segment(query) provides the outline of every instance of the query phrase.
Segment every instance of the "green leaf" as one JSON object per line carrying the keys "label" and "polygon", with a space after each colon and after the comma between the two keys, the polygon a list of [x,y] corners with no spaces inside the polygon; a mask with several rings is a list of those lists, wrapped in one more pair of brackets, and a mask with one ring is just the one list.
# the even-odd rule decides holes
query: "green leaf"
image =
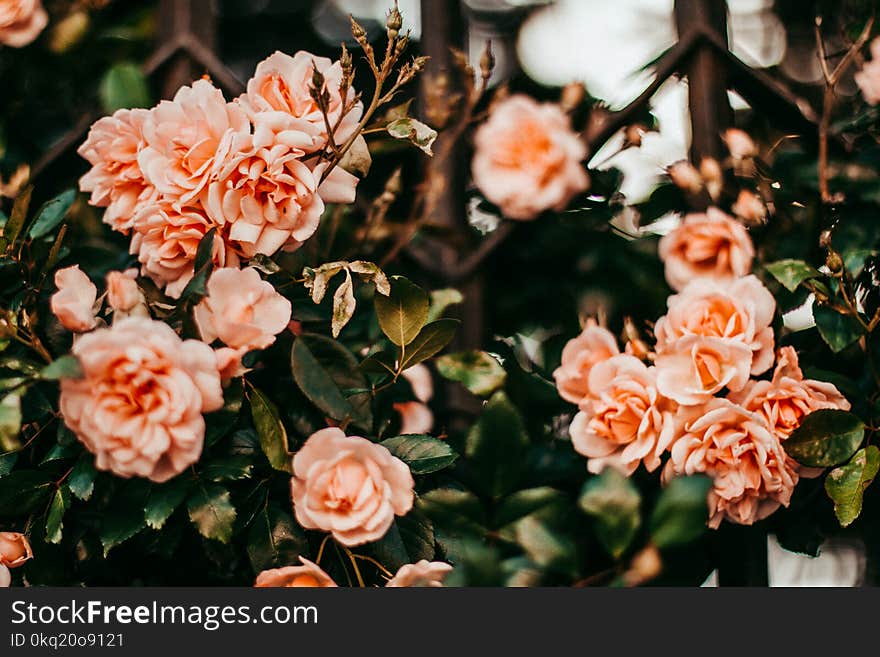
{"label": "green leaf", "polygon": [[354,261],[349,264],[349,270],[353,273],[358,274],[363,280],[372,282],[377,292],[382,295],[389,296],[391,290],[389,280],[382,270],[374,263],[366,261]]}
{"label": "green leaf", "polygon": [[73,203],[76,198],[76,190],[70,188],[56,197],[46,202],[39,211],[36,218],[30,228],[28,234],[33,239],[37,239],[49,234],[62,222]]}
{"label": "green leaf", "polygon": [[620,558],[630,545],[641,523],[640,511],[641,497],[638,490],[630,480],[613,468],[604,468],[601,474],[588,480],[583,488],[579,501],[582,510],[596,519],[596,535],[606,549],[615,560]]}
{"label": "green leaf", "polygon": [[396,345],[401,347],[407,345],[414,340],[427,321],[429,307],[428,296],[421,288],[415,285],[405,278],[397,276],[391,279],[391,292],[389,296],[377,295],[373,298],[380,327],[385,335]]}
{"label": "green leaf", "polygon": [[54,487],[54,483],[51,476],[44,472],[33,470],[17,470],[0,478],[0,518],[20,518],[27,515],[45,504]]}
{"label": "green leaf", "polygon": [[880,470],[880,449],[872,444],[859,450],[846,465],[836,468],[829,473],[825,480],[825,489],[829,497],[833,500],[835,513],[842,527],[850,525],[861,513],[863,501],[863,493],[872,482]]}
{"label": "green leaf", "polygon": [[466,453],[476,481],[487,494],[497,498],[510,492],[520,478],[529,441],[522,419],[517,411],[503,392],[498,392],[489,400],[477,422],[468,434],[466,441]]}
{"label": "green leaf", "polygon": [[506,372],[497,359],[487,352],[474,350],[445,355],[437,359],[436,366],[440,375],[447,379],[459,382],[475,395],[486,396],[503,386],[506,378]]}
{"label": "green leaf", "polygon": [[764,265],[767,271],[790,292],[794,292],[802,282],[814,278],[820,278],[824,275],[813,267],[801,260],[785,259]]}
{"label": "green leaf", "polygon": [[474,494],[467,491],[448,488],[438,488],[420,495],[417,499],[417,507],[421,510],[438,526],[449,532],[481,535],[485,533],[485,516],[482,505],[479,500]]}
{"label": "green leaf", "polygon": [[444,348],[452,340],[459,325],[459,320],[446,318],[437,320],[425,325],[411,343],[407,345],[401,367],[402,371],[432,357]]}
{"label": "green leaf", "polygon": [[271,503],[264,507],[254,518],[250,526],[247,541],[247,553],[255,573],[272,568],[299,564],[299,555],[307,553],[309,545],[304,531],[297,525],[292,516]]}
{"label": "green leaf", "polygon": [[249,456],[226,456],[207,463],[200,469],[200,476],[204,479],[216,482],[233,481],[247,479],[252,476],[253,465]]}
{"label": "green leaf", "polygon": [[311,291],[311,297],[314,303],[321,303],[326,293],[329,282],[337,273],[347,269],[349,263],[342,261],[326,263],[315,269],[308,267],[304,268],[303,273],[305,288]]}
{"label": "green leaf", "polygon": [[297,338],[294,341],[291,353],[291,365],[293,377],[299,387],[309,400],[330,417],[335,420],[341,421],[351,416],[353,412],[352,406],[326,370],[315,357],[305,340]]}
{"label": "green leaf", "polygon": [[47,542],[54,544],[60,543],[62,539],[63,525],[63,519],[66,512],[70,505],[70,494],[66,487],[59,487],[50,505],[47,517],[45,538]]}
{"label": "green leaf", "polygon": [[145,77],[139,66],[131,62],[124,61],[114,65],[106,72],[100,84],[99,93],[103,110],[108,114],[124,108],[145,108],[151,105],[150,95]]}
{"label": "green leaf", "polygon": [[517,522],[515,528],[516,540],[522,547],[531,560],[539,566],[553,570],[570,571],[574,568],[576,548],[573,539],[563,531],[549,522],[539,513],[534,513],[523,518]]}
{"label": "green leaf", "polygon": [[207,294],[206,283],[213,269],[213,247],[216,227],[209,230],[199,241],[194,261],[194,272],[193,276],[184,288],[180,296],[180,301],[188,301],[197,302]]}
{"label": "green leaf", "polygon": [[0,455],[0,477],[4,477],[10,473],[18,460],[19,452],[13,452]]}
{"label": "green leaf", "polygon": [[19,437],[22,423],[21,402],[20,395],[15,393],[5,395],[0,402],[0,453],[7,452],[12,452],[21,449],[22,444]]}
{"label": "green leaf", "polygon": [[813,314],[819,334],[834,353],[840,352],[860,338],[862,334],[862,329],[855,319],[847,315],[843,315],[825,306],[816,304],[813,309]]}
{"label": "green leaf", "polygon": [[863,440],[865,427],[862,421],[852,413],[835,409],[821,409],[811,413],[804,418],[801,424],[783,443],[785,451],[800,464],[812,467],[831,467],[842,463],[854,455]]}
{"label": "green leaf", "polygon": [[432,559],[435,553],[433,525],[427,517],[416,509],[402,517],[397,517],[383,537],[370,545],[369,550],[374,557],[387,568],[393,571],[408,563],[414,563],[422,559]]}
{"label": "green leaf", "polygon": [[448,307],[462,303],[464,299],[463,295],[459,290],[452,288],[446,288],[435,290],[430,293],[430,308],[428,317],[428,321],[432,322],[440,318]]}
{"label": "green leaf", "polygon": [[125,483],[115,496],[110,508],[104,511],[101,516],[101,526],[99,530],[99,535],[103,548],[105,558],[113,548],[128,540],[146,527],[144,510],[151,485],[149,481],[142,479],[132,479]]}
{"label": "green leaf", "polygon": [[282,268],[269,257],[261,253],[257,253],[249,262],[249,266],[252,267],[265,274],[270,275],[280,272]]}
{"label": "green leaf", "polygon": [[39,377],[44,380],[58,380],[61,378],[81,378],[83,374],[79,361],[74,355],[65,355],[55,360],[43,368],[39,373]]}
{"label": "green leaf", "polygon": [[393,121],[387,125],[387,130],[390,135],[395,138],[408,140],[419,148],[429,156],[433,156],[432,146],[438,135],[437,131],[434,130],[425,124],[413,118],[404,118]]}
{"label": "green leaf", "polygon": [[232,536],[236,512],[235,508],[231,503],[229,491],[218,485],[211,484],[203,486],[199,486],[187,501],[187,507],[190,519],[201,535],[207,538],[217,540],[223,543],[228,543]]}
{"label": "green leaf", "polygon": [[260,440],[260,445],[270,464],[276,470],[287,472],[291,472],[291,462],[288,450],[288,441],[285,428],[280,419],[277,408],[261,391],[255,388],[251,388],[247,395],[250,405],[252,418]]}
{"label": "green leaf", "polygon": [[77,461],[67,479],[67,486],[72,494],[77,498],[84,501],[88,501],[93,493],[95,480],[97,476],[97,471],[94,466],[93,461],[93,456],[89,453],[85,453]]}
{"label": "green leaf", "polygon": [[506,497],[499,503],[494,512],[494,526],[503,527],[523,517],[550,506],[556,505],[565,499],[565,494],[551,487],[539,487],[517,491]]}
{"label": "green leaf", "polygon": [[385,447],[395,456],[406,463],[412,472],[417,475],[433,473],[448,467],[459,457],[448,444],[434,437],[423,435],[408,434],[399,436],[384,440],[380,444]]}
{"label": "green leaf", "polygon": [[20,191],[14,202],[11,214],[3,229],[0,239],[0,251],[6,251],[9,247],[15,243],[25,224],[33,187],[29,185]]}
{"label": "green leaf", "polygon": [[154,485],[151,489],[145,507],[145,520],[147,525],[154,530],[160,530],[174,512],[182,503],[194,486],[192,480],[186,477],[177,477],[167,482],[159,485]]}
{"label": "green leaf", "polygon": [[674,478],[662,492],[652,513],[649,526],[651,539],[655,546],[661,549],[689,543],[703,534],[707,527],[708,514],[707,495],[712,486],[712,479],[703,475],[694,475]]}

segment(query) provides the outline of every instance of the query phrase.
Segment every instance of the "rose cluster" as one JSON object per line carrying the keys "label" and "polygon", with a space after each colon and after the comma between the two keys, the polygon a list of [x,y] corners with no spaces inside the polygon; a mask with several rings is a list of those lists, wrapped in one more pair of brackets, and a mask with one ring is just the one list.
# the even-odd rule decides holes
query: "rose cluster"
{"label": "rose cluster", "polygon": [[[90,204],[106,208],[103,221],[117,231],[131,236],[130,251],[137,256],[143,275],[149,277],[171,297],[179,297],[192,275],[197,244],[212,229],[216,229],[212,254],[216,266],[235,267],[258,254],[271,255],[280,250],[295,250],[316,231],[326,203],[352,203],[358,179],[324,156],[355,133],[363,111],[355,93],[345,82],[341,64],[300,50],[293,56],[277,52],[259,64],[243,95],[229,103],[210,81],[202,78],[151,109],[123,109],[96,122],[78,152],[93,166],[80,180],[80,188],[91,194]],[[320,94],[325,100],[323,109],[314,98]]]}
{"label": "rose cluster", "polygon": [[[776,349],[772,322],[776,311],[774,297],[750,271],[755,250],[745,226],[715,207],[706,213],[686,215],[680,226],[661,239],[659,249],[669,284],[679,292],[669,297],[667,314],[655,322],[653,351],[631,340],[622,353],[613,333],[591,321],[563,350],[561,366],[553,373],[560,395],[580,408],[569,429],[574,449],[587,458],[590,472],[598,472],[609,465],[630,476],[642,463],[649,472],[662,467],[663,482],[675,476],[703,473],[714,479],[709,495],[710,526],[717,527],[723,519],[750,525],[788,503],[799,477],[815,474],[792,460],[781,445],[808,413],[825,408],[848,410],[851,405],[832,384],[804,379],[793,347]],[[757,378],[772,369],[776,365],[770,380]]]}

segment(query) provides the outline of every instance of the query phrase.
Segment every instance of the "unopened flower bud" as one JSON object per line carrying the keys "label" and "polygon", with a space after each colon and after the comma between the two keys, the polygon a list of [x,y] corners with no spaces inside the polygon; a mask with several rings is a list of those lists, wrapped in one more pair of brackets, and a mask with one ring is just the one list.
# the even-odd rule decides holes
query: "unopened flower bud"
{"label": "unopened flower bud", "polygon": [[394,6],[389,12],[386,21],[386,27],[389,39],[393,39],[396,38],[402,26],[402,18],[396,2]]}
{"label": "unopened flower bud", "polygon": [[723,139],[733,160],[737,161],[756,157],[758,154],[758,149],[751,137],[744,131],[740,129],[732,128],[727,130],[723,136]]}
{"label": "unopened flower bud", "polygon": [[0,532],[0,565],[10,568],[15,568],[22,565],[33,556],[30,544],[27,539],[23,534],[15,532]]}
{"label": "unopened flower bud", "polygon": [[700,173],[710,197],[714,200],[718,198],[723,188],[723,171],[718,161],[710,157],[702,158],[700,165]]}
{"label": "unopened flower bud", "polygon": [[626,127],[624,132],[625,144],[626,147],[633,147],[638,148],[641,146],[644,133],[647,132],[647,128],[642,124],[637,123],[635,124],[631,124]]}
{"label": "unopened flower bud", "polygon": [[686,160],[682,160],[672,164],[668,167],[667,172],[672,182],[681,189],[687,192],[695,194],[699,192],[703,186],[703,179],[700,173],[691,163]]}
{"label": "unopened flower bud", "polygon": [[352,34],[355,40],[359,42],[365,40],[366,36],[366,32],[362,26],[356,21],[352,15],[350,15],[351,29]]}
{"label": "unopened flower bud", "polygon": [[840,254],[833,250],[829,250],[827,255],[825,264],[829,271],[833,275],[838,275],[843,271],[844,265]]}
{"label": "unopened flower bud", "polygon": [[583,101],[586,96],[586,90],[584,86],[581,82],[571,82],[563,87],[560,98],[560,105],[563,111],[567,113],[576,109]]}
{"label": "unopened flower bud", "polygon": [[819,243],[820,247],[828,249],[831,245],[832,239],[832,231],[825,229],[820,234]]}
{"label": "unopened flower bud", "polygon": [[766,222],[767,214],[767,209],[764,203],[756,194],[749,190],[744,189],[740,191],[736,201],[731,208],[732,212],[745,223],[753,226],[762,224]]}
{"label": "unopened flower bud", "polygon": [[493,70],[495,66],[495,58],[491,48],[491,40],[488,40],[479,62],[481,75],[483,80],[488,80],[491,76]]}
{"label": "unopened flower bud", "polygon": [[629,569],[623,576],[626,586],[636,586],[656,578],[662,571],[662,559],[658,549],[653,545],[649,544],[632,558]]}

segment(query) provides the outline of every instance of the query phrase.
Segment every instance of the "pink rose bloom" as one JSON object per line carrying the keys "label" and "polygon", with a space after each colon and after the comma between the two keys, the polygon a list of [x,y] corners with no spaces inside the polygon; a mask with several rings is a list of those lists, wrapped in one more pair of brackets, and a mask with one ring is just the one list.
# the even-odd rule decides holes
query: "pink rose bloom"
{"label": "pink rose bloom", "polygon": [[0,532],[0,565],[9,568],[13,568],[20,567],[33,556],[31,547],[27,539],[23,534],[16,532]]}
{"label": "pink rose bloom", "polygon": [[165,323],[144,318],[130,317],[117,322],[110,328],[99,329],[78,339],[71,350],[82,366],[83,378],[61,380],[60,409],[65,423],[96,458],[95,464],[98,469],[111,471],[121,477],[145,477],[156,482],[167,481],[197,461],[202,451],[205,428],[203,413],[218,410],[224,403],[213,350],[198,340],[183,340]]}
{"label": "pink rose bloom", "polygon": [[745,386],[749,378],[752,355],[750,347],[742,342],[721,338],[690,335],[676,341],[674,350],[658,354],[655,360],[657,387],[661,395],[669,398],[682,405],[690,406],[705,403],[725,387],[733,391],[740,390]]}
{"label": "pink rose bloom", "polygon": [[424,364],[418,364],[402,372],[403,377],[409,382],[416,400],[408,402],[397,402],[393,406],[401,416],[400,434],[424,434],[430,432],[433,427],[434,421],[433,413],[427,404],[433,397],[433,384],[430,371]]}
{"label": "pink rose bloom", "polygon": [[106,275],[107,293],[107,299],[110,306],[114,311],[128,313],[145,302],[144,297],[137,284],[137,269],[131,268],[124,271],[111,271]]}
{"label": "pink rose bloom", "polygon": [[324,57],[319,57],[305,51],[299,51],[293,56],[277,51],[258,65],[252,78],[248,81],[247,90],[238,100],[253,120],[261,113],[275,112],[283,116],[283,133],[285,142],[294,144],[305,153],[313,153],[322,149],[328,144],[328,138],[325,119],[309,93],[315,67],[325,78],[325,90],[329,95],[329,106],[327,114],[331,128],[340,123],[334,134],[334,141],[341,145],[354,133],[363,113],[363,106],[360,101],[348,112],[343,115],[344,108],[352,103],[355,95],[354,89],[347,89],[345,98],[339,93],[343,75],[341,64]]}
{"label": "pink rose bloom", "polygon": [[872,40],[870,47],[871,55],[871,60],[866,62],[861,70],[855,73],[854,80],[859,87],[866,102],[872,105],[876,105],[880,100],[880,36]]}
{"label": "pink rose bloom", "polygon": [[709,208],[706,214],[688,214],[682,224],[659,241],[659,256],[664,261],[666,280],[673,289],[680,291],[694,278],[705,277],[726,281],[746,275],[750,272],[754,255],[754,248],[750,237],[745,227],[717,208]]}
{"label": "pink rose bloom", "polygon": [[405,515],[412,507],[414,499],[414,481],[407,465],[394,456],[384,447],[361,437],[347,437],[342,430],[334,427],[321,430],[312,435],[295,455],[293,461],[292,497],[296,519],[303,528],[331,532],[337,542],[350,547],[378,540],[388,531],[396,515]]}
{"label": "pink rose bloom", "polygon": [[837,409],[846,411],[850,410],[850,404],[833,384],[814,380],[805,379],[799,365],[796,351],[791,347],[784,347],[779,350],[777,365],[771,381],[752,380],[740,391],[727,395],[730,400],[750,411],[762,416],[779,439],[784,440],[799,427],[805,416],[819,409]]}
{"label": "pink rose bloom", "polygon": [[611,332],[597,324],[595,320],[589,319],[580,335],[568,341],[562,352],[561,365],[552,373],[561,398],[578,405],[585,397],[590,397],[589,377],[591,369],[597,364],[619,354],[620,352],[616,339]]}
{"label": "pink rose bloom", "polygon": [[8,568],[5,566],[0,565],[0,588],[5,588],[10,587],[11,583],[11,574]]}
{"label": "pink rose bloom", "polygon": [[423,559],[413,564],[406,564],[401,567],[392,579],[386,583],[386,587],[392,588],[399,587],[442,587],[444,579],[453,569],[452,565],[442,562],[431,562]]}
{"label": "pink rose bloom", "polygon": [[242,358],[246,355],[249,350],[247,347],[238,348],[222,347],[214,350],[217,367],[221,380],[225,386],[231,379],[240,377],[249,371],[242,363]]}
{"label": "pink rose bloom", "polygon": [[725,516],[730,522],[749,525],[770,515],[781,505],[787,507],[798,478],[794,463],[785,453],[781,443],[760,415],[752,413],[725,399],[717,398],[702,406],[680,409],[678,419],[680,431],[670,448],[671,457],[664,469],[662,478],[665,483],[675,476],[703,473],[713,478],[713,487],[708,494],[709,527],[717,528]]}
{"label": "pink rose bloom", "polygon": [[618,355],[597,364],[590,371],[589,383],[595,397],[584,400],[570,427],[570,433],[574,450],[588,458],[588,470],[596,474],[609,465],[630,476],[643,461],[648,471],[655,471],[660,466],[660,457],[669,438],[664,435],[673,424],[667,419],[674,407],[659,395],[655,379],[655,371],[636,358],[628,355]]}
{"label": "pink rose bloom", "polygon": [[90,280],[87,275],[80,270],[78,264],[56,271],[54,279],[58,291],[50,297],[50,308],[64,328],[74,332],[84,332],[93,329],[97,324],[94,309],[97,297],[97,288]]}
{"label": "pink rose bloom", "polygon": [[22,47],[32,43],[48,24],[48,16],[39,0],[0,0],[0,44],[12,47]]}
{"label": "pink rose bloom", "polygon": [[326,167],[326,163],[314,171],[301,160],[299,154],[281,143],[263,148],[251,148],[231,155],[217,174],[217,180],[210,185],[203,201],[208,215],[218,224],[225,224],[230,243],[243,257],[250,258],[259,253],[270,256],[280,249],[295,250],[317,230],[325,205],[318,191],[321,173]]}
{"label": "pink rose bloom", "polygon": [[144,109],[120,109],[111,116],[102,118],[93,124],[86,140],[76,151],[93,166],[79,181],[81,191],[91,192],[90,205],[107,208],[102,219],[115,230],[125,233],[130,229],[139,204],[153,196],[155,191],[146,181],[138,163],[138,154],[144,145],[143,126],[151,112]]}
{"label": "pink rose bloom", "polygon": [[138,162],[146,180],[162,194],[180,204],[190,204],[203,190],[230,153],[234,152],[238,140],[250,138],[250,124],[243,110],[235,103],[226,103],[221,91],[202,78],[190,86],[179,89],[172,101],[163,101],[150,112],[142,127],[146,147],[138,153]]}
{"label": "pink rose bloom", "polygon": [[202,338],[207,344],[219,339],[232,348],[264,349],[275,342],[275,336],[285,330],[290,319],[291,311],[291,302],[276,291],[272,284],[263,280],[256,269],[221,268],[214,270],[207,282],[207,296],[194,308],[194,318]]}
{"label": "pink rose bloom", "polygon": [[735,128],[729,128],[722,137],[733,160],[740,160],[757,157],[758,153],[758,149],[751,137],[745,131]]}
{"label": "pink rose bloom", "polygon": [[485,123],[479,127],[474,136],[475,154],[472,163],[472,176],[475,184],[489,201],[499,206],[505,217],[517,220],[531,220],[542,212],[551,208],[558,211],[565,209],[572,197],[588,188],[590,179],[581,163],[587,156],[587,146],[571,128],[568,116],[556,105],[547,103],[541,104],[523,94],[516,94],[498,103]]}
{"label": "pink rose bloom", "polygon": [[269,588],[282,587],[286,588],[301,587],[338,587],[331,577],[316,564],[300,556],[301,566],[290,566],[263,571],[258,575],[254,586],[260,588]]}
{"label": "pink rose bloom", "polygon": [[688,284],[680,293],[669,297],[667,314],[657,321],[654,332],[657,340],[656,347],[658,354],[679,352],[678,341],[687,336],[699,336],[720,338],[743,343],[750,348],[749,370],[751,374],[758,375],[769,369],[773,365],[774,333],[771,326],[776,306],[773,296],[755,276],[751,275],[723,284],[713,279],[697,279]]}
{"label": "pink rose bloom", "polygon": [[[142,274],[150,278],[171,297],[178,298],[194,274],[194,261],[198,246],[201,240],[214,225],[196,208],[177,208],[167,205],[147,205],[137,214],[133,223],[134,232],[129,251],[137,255],[140,263]],[[228,247],[222,234],[215,234],[213,245],[213,260],[216,267],[237,266],[239,262],[238,256]]]}

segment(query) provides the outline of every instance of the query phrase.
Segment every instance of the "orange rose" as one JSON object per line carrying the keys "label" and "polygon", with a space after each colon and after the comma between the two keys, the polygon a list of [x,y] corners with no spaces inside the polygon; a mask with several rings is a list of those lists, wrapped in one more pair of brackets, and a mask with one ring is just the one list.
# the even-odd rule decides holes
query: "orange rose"
{"label": "orange rose", "polygon": [[597,473],[609,465],[628,475],[632,474],[642,461],[650,472],[660,466],[660,456],[669,440],[664,434],[672,427],[667,417],[674,406],[660,396],[657,389],[654,368],[649,368],[637,358],[627,355],[618,355],[597,364],[590,371],[589,385],[594,397],[582,401],[581,410],[571,424],[570,433],[574,450],[588,458],[588,470]]}
{"label": "orange rose", "polygon": [[123,271],[111,271],[106,275],[107,291],[107,299],[110,306],[114,311],[122,313],[129,313],[139,306],[145,305],[145,299],[136,282],[137,270],[133,268]]}
{"label": "orange rose", "polygon": [[0,44],[12,47],[22,47],[32,43],[48,24],[48,16],[39,0],[0,0]]}
{"label": "orange rose", "polygon": [[291,316],[291,302],[277,292],[272,284],[262,279],[256,269],[221,268],[213,271],[207,283],[207,296],[194,308],[194,318],[202,339],[209,344],[218,338],[232,348],[264,349],[275,342],[275,336],[286,328]]}
{"label": "orange rose", "polygon": [[688,214],[678,228],[661,238],[659,245],[659,254],[665,265],[665,275],[668,283],[674,289],[680,291],[694,278],[708,277],[726,281],[749,274],[754,256],[754,248],[750,237],[745,227],[717,208],[709,208],[706,214]]}
{"label": "orange rose", "polygon": [[392,588],[399,587],[441,587],[445,578],[453,569],[451,565],[443,562],[429,562],[423,559],[414,564],[406,564],[401,567],[392,579],[386,583],[386,587]]}
{"label": "orange rose", "polygon": [[401,374],[409,383],[417,401],[401,402],[396,403],[392,406],[401,416],[400,434],[424,434],[430,432],[433,427],[434,420],[432,411],[427,404],[433,396],[433,384],[430,372],[424,364],[418,364],[409,368]]}
{"label": "orange rose", "polygon": [[671,457],[664,469],[662,478],[665,483],[675,476],[703,473],[713,478],[713,487],[708,494],[709,526],[716,529],[724,518],[738,524],[749,525],[768,516],[781,506],[788,506],[798,475],[794,463],[786,454],[779,439],[773,434],[762,416],[750,412],[726,399],[716,398],[701,406],[680,408],[676,420],[678,427],[675,438],[669,449]]}
{"label": "orange rose", "polygon": [[472,175],[475,184],[489,201],[499,206],[505,218],[528,221],[547,209],[564,210],[574,195],[588,189],[589,179],[581,163],[587,155],[586,145],[571,128],[568,116],[556,105],[547,103],[541,104],[523,94],[515,94],[500,102],[493,108],[489,118],[476,132],[474,137],[475,153],[472,163]]}
{"label": "orange rose", "polygon": [[205,428],[203,413],[218,410],[224,403],[214,353],[206,344],[195,340],[182,340],[166,323],[138,317],[130,317],[78,338],[72,350],[82,367],[83,377],[76,379],[61,378],[60,409],[65,423],[96,458],[95,464],[98,469],[109,470],[122,477],[144,477],[156,482],[163,482],[178,474],[197,461],[202,451]]}
{"label": "orange rose", "polygon": [[[850,403],[844,398],[833,384],[804,378],[798,363],[797,352],[791,347],[782,347],[778,353],[778,362],[771,381],[752,380],[740,391],[727,395],[730,400],[763,417],[778,438],[784,440],[799,427],[805,416],[819,409],[837,409],[846,411],[850,409]],[[800,467],[800,474],[805,477],[814,476],[823,470]]]}
{"label": "orange rose", "polygon": [[336,583],[316,564],[300,556],[301,566],[290,566],[263,571],[256,578],[255,587],[262,588],[282,587],[286,588],[299,587],[337,587]]}
{"label": "orange rose", "polygon": [[661,394],[683,405],[693,405],[705,403],[725,387],[734,390],[741,390],[748,381],[752,354],[748,346],[740,342],[719,338],[690,335],[675,342],[675,349],[658,355],[655,360],[657,375],[657,388]]}
{"label": "orange rose", "polygon": [[50,308],[64,328],[74,332],[85,332],[94,328],[97,324],[94,309],[97,297],[97,288],[90,280],[87,275],[80,270],[78,265],[75,265],[56,271],[54,279],[58,291],[51,296],[50,303]]}
{"label": "orange rose", "polygon": [[720,283],[713,279],[697,279],[688,284],[680,294],[668,297],[668,313],[657,321],[654,332],[657,340],[656,350],[661,354],[679,351],[678,341],[687,336],[698,336],[720,338],[741,343],[749,347],[751,354],[749,370],[753,375],[761,374],[773,365],[774,332],[771,326],[776,306],[774,298],[755,276],[750,275],[729,283]]}
{"label": "orange rose", "polygon": [[0,532],[0,565],[10,568],[14,568],[19,567],[32,558],[33,554],[29,543],[27,539],[23,534],[15,532]]}
{"label": "orange rose", "polygon": [[412,507],[414,499],[414,482],[408,467],[384,447],[361,437],[348,437],[336,427],[321,430],[312,435],[295,455],[293,461],[292,496],[296,518],[304,528],[331,532],[335,540],[346,546],[353,546],[381,539],[389,529],[396,515],[405,515]]}
{"label": "orange rose", "polygon": [[578,404],[586,397],[590,396],[589,377],[591,369],[597,364],[619,354],[620,350],[613,334],[605,328],[598,326],[594,319],[589,319],[581,334],[567,343],[562,352],[561,364],[553,373],[558,391],[562,398],[572,403]]}
{"label": "orange rose", "polygon": [[79,181],[80,190],[91,193],[89,204],[106,208],[102,219],[115,230],[127,233],[140,204],[154,197],[156,192],[146,181],[138,163],[138,154],[144,145],[143,130],[144,123],[149,115],[149,111],[144,109],[120,109],[111,116],[102,118],[93,124],[86,140],[76,151],[93,166]]}
{"label": "orange rose", "polygon": [[8,568],[5,566],[0,565],[0,588],[8,588],[11,584],[11,574]]}

